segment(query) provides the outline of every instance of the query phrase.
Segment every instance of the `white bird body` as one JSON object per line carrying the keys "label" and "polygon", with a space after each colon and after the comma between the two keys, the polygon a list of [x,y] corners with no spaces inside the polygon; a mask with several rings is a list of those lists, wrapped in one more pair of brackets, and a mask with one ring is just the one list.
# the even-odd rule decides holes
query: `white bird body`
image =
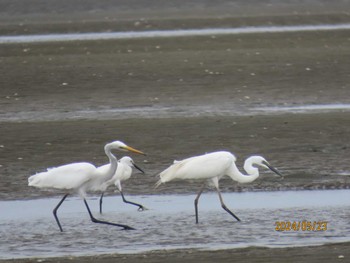
{"label": "white bird body", "polygon": [[157,185],[174,180],[206,180],[216,178],[219,180],[225,175],[229,176],[234,180],[241,183],[248,183],[253,181],[259,176],[258,170],[251,165],[251,162],[246,161],[247,164],[245,168],[249,170],[249,175],[241,174],[235,164],[237,158],[232,153],[225,151],[220,151],[192,157],[179,161],[175,161],[172,165],[162,172],[160,174],[160,180]]}
{"label": "white bird body", "polygon": [[[224,176],[229,176],[235,181],[242,183],[248,183],[256,180],[259,176],[259,169],[253,165],[257,165],[271,170],[279,175],[282,175],[274,168],[261,156],[252,156],[247,159],[244,164],[244,168],[247,173],[247,175],[241,173],[238,169],[235,163],[237,158],[232,153],[225,151],[219,151],[197,156],[191,157],[180,161],[176,161],[169,167],[159,174],[160,178],[156,185],[157,188],[160,184],[176,180],[201,180],[207,182],[215,187],[218,193],[222,207],[229,213],[239,221],[240,221],[224,204],[219,188],[219,180]],[[199,198],[204,189],[204,185],[199,192],[195,200],[196,222],[198,224],[198,210],[197,206]]]}
{"label": "white bird body", "polygon": [[89,163],[82,162],[80,163],[74,163],[61,166],[60,167],[50,168],[45,172],[38,173],[28,178],[29,185],[40,188],[57,189],[64,190],[69,190],[72,192],[78,192],[83,195],[90,187],[88,186],[89,182],[99,179],[100,177],[105,178],[104,174],[99,173],[95,166]]}
{"label": "white bird body", "polygon": [[117,159],[111,152],[111,150],[116,147],[110,143],[105,146],[105,151],[111,162],[105,165],[104,169],[99,169],[91,163],[83,162],[68,164],[53,168],[50,168],[45,172],[38,173],[28,178],[28,185],[40,188],[67,190],[71,193],[77,192],[85,199],[87,191],[102,191],[107,187],[102,183],[112,178],[117,168]]}
{"label": "white bird body", "polygon": [[201,180],[210,179],[218,175],[222,176],[229,173],[232,163],[236,161],[236,159],[234,155],[228,152],[220,151],[192,157],[179,161],[177,161],[167,169],[160,173],[161,182],[164,183],[174,180]]}
{"label": "white bird body", "polygon": [[126,229],[131,229],[129,226],[111,223],[103,221],[97,220],[93,217],[85,199],[86,195],[86,192],[93,191],[103,191],[107,188],[105,182],[111,179],[117,170],[117,158],[110,152],[114,149],[125,151],[129,151],[141,154],[145,154],[140,151],[134,149],[119,141],[115,141],[104,145],[105,152],[109,159],[109,163],[102,168],[97,168],[92,164],[86,162],[82,162],[63,165],[58,167],[46,169],[47,171],[38,173],[29,177],[28,180],[28,185],[39,188],[63,190],[67,193],[62,199],[56,207],[53,212],[58,225],[61,231],[63,231],[56,214],[57,210],[69,193],[79,193],[83,199],[91,218],[93,222],[114,225],[120,226]]}

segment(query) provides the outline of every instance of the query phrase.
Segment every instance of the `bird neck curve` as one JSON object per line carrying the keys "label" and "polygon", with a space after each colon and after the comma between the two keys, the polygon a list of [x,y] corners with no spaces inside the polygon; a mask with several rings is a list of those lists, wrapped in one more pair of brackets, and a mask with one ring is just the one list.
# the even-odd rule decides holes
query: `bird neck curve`
{"label": "bird neck curve", "polygon": [[259,170],[258,168],[253,166],[254,164],[254,163],[251,158],[247,158],[245,161],[244,165],[244,169],[250,177],[255,178],[252,181],[258,178],[259,176]]}
{"label": "bird neck curve", "polygon": [[253,166],[249,158],[245,161],[244,165],[244,169],[247,173],[248,174],[244,174],[240,172],[235,163],[234,161],[231,166],[231,171],[228,175],[235,181],[239,182],[240,183],[249,183],[255,180],[259,177],[259,172],[257,168]]}
{"label": "bird neck curve", "polygon": [[116,171],[117,170],[118,162],[118,161],[115,155],[113,155],[111,151],[112,149],[110,144],[107,144],[104,149],[106,154],[109,159],[110,165],[107,173],[108,175],[108,177],[112,177]]}

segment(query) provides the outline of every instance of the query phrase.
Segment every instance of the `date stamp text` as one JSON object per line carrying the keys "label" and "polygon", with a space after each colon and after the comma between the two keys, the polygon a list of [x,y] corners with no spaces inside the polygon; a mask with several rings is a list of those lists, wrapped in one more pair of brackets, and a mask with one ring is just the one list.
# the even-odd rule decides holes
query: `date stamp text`
{"label": "date stamp text", "polygon": [[316,232],[323,231],[327,231],[328,226],[328,222],[326,221],[276,221],[274,225],[275,227],[275,231],[305,231],[312,232],[310,231]]}

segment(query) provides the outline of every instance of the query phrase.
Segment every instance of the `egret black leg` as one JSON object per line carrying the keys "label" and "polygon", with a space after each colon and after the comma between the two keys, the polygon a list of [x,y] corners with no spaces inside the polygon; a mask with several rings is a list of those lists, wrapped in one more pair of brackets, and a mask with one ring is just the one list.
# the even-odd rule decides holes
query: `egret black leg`
{"label": "egret black leg", "polygon": [[194,202],[195,208],[196,223],[197,225],[199,221],[198,218],[198,202],[201,195],[206,185],[203,185],[197,195]]}
{"label": "egret black leg", "polygon": [[97,223],[111,225],[121,227],[125,229],[123,230],[133,230],[135,229],[131,227],[126,225],[114,223],[99,220],[94,217],[93,216],[89,207],[85,198],[84,197],[84,202],[88,211],[89,214],[92,222]]}
{"label": "egret black leg", "polygon": [[54,208],[53,213],[56,221],[58,225],[61,232],[63,232],[63,230],[60,223],[58,218],[57,215],[57,211],[58,209],[64,201],[68,195],[68,194],[64,195],[63,197],[56,207]]}
{"label": "egret black leg", "polygon": [[100,197],[99,204],[99,209],[101,215],[102,213],[102,206],[104,194],[104,193],[103,191]]}
{"label": "egret black leg", "polygon": [[120,191],[123,201],[123,202],[133,205],[140,207],[138,209],[138,211],[144,211],[145,209],[145,207],[143,205],[136,203],[126,200],[122,191]]}
{"label": "egret black leg", "polygon": [[220,200],[221,205],[224,210],[234,217],[237,221],[241,221],[234,213],[227,208],[223,201],[222,195],[221,194],[218,188],[217,190]]}

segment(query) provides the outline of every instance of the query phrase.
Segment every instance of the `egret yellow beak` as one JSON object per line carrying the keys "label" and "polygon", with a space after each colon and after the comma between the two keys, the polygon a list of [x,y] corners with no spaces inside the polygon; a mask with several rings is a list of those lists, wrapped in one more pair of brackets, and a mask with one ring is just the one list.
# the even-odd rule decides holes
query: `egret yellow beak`
{"label": "egret yellow beak", "polygon": [[125,149],[125,150],[139,154],[146,155],[146,154],[141,151],[140,151],[129,146],[127,146],[123,148]]}

